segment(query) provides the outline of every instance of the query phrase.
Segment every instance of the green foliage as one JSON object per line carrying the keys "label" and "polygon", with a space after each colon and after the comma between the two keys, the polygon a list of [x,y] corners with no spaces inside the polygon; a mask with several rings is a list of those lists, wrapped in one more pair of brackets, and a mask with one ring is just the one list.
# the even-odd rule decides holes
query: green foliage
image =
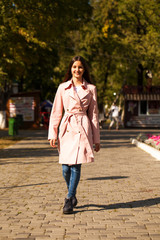
{"label": "green foliage", "polygon": [[8,91],[13,80],[18,80],[21,90],[25,91],[35,89],[40,89],[42,94],[42,98],[46,98],[53,99],[57,86],[62,80],[69,62],[74,55],[81,55],[87,59],[90,68],[93,81],[97,86],[98,90],[98,98],[100,109],[106,101],[110,105],[113,101],[115,97],[113,93],[118,93],[125,82],[131,85],[137,85],[137,76],[136,69],[138,64],[141,63],[145,69],[151,70],[153,74],[153,85],[160,85],[160,67],[159,63],[160,57],[160,2],[153,0],[95,0],[83,0],[79,1],[63,0],[56,0],[52,1],[46,0],[15,0],[14,2],[9,0],[0,0],[0,7],[0,85],[1,91]]}
{"label": "green foliage", "polygon": [[[20,90],[25,90],[40,89],[42,94],[42,98],[53,95],[55,88],[58,85],[51,79],[56,79],[58,76],[54,69],[59,66],[61,55],[61,53],[65,55],[65,50],[61,46],[67,45],[67,41],[71,42],[70,37],[68,34],[69,32],[80,28],[81,24],[86,22],[91,12],[91,8],[87,0],[82,0],[79,5],[78,0],[73,1],[67,0],[56,0],[52,1],[46,0],[17,0],[13,1],[7,0],[2,1],[0,1],[0,51],[1,57],[0,62],[1,66],[0,77],[1,91],[3,90],[8,91],[13,80],[17,80],[20,86]],[[7,84],[7,89],[3,86]]]}
{"label": "green foliage", "polygon": [[152,0],[148,2],[147,0],[123,0],[119,1],[105,0],[92,0],[91,3],[93,7],[93,14],[91,20],[84,27],[81,33],[79,48],[81,52],[90,62],[93,78],[97,85],[98,89],[99,103],[103,105],[106,100],[110,105],[114,99],[113,94],[115,92],[119,92],[124,83],[131,85],[137,85],[137,76],[136,69],[139,63],[143,64],[144,69],[148,69],[152,71],[153,75],[153,84],[158,85],[160,84],[160,80],[159,76],[160,70],[159,62],[160,56],[160,30],[159,26],[160,18],[160,2]]}

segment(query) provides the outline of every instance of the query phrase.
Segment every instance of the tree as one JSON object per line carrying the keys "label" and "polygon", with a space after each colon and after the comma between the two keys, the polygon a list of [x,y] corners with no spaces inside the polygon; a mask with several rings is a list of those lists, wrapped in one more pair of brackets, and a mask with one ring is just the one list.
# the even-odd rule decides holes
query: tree
{"label": "tree", "polygon": [[90,15],[91,11],[91,6],[89,5],[87,0],[82,0],[79,4],[78,0],[73,1],[69,0],[57,0],[53,1],[45,0],[23,0],[25,1],[17,0],[13,1],[7,0],[0,1],[0,35],[1,73],[0,84],[1,92],[5,92],[8,94],[10,90],[13,80],[17,80],[19,82],[21,90],[38,89],[42,89],[42,96],[44,97],[48,94],[49,88],[52,93],[56,85],[52,80],[57,74],[54,69],[59,65],[60,54],[59,50],[67,41],[71,41],[67,34],[71,31],[80,27],[82,23],[86,21]]}
{"label": "tree", "polygon": [[123,0],[119,1],[115,0],[92,0],[91,4],[93,8],[93,14],[91,19],[81,32],[81,44],[79,44],[79,51],[90,61],[91,65],[92,74],[98,88],[98,94],[100,106],[104,103],[106,96],[110,103],[114,100],[113,92],[118,92],[125,81],[131,85],[137,85],[137,75],[136,70],[138,65],[141,64],[144,69],[152,70],[154,77],[154,84],[160,84],[160,80],[158,76],[160,71],[159,63],[160,53],[160,30],[159,26],[160,18],[160,2],[153,0],[149,1],[145,0]]}

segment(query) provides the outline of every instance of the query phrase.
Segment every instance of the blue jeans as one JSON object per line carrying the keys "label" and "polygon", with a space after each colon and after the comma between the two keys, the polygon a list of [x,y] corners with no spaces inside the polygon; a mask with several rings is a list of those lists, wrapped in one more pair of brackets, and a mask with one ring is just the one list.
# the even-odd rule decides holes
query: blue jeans
{"label": "blue jeans", "polygon": [[73,165],[69,166],[69,165],[62,164],[63,176],[66,182],[68,190],[68,193],[67,198],[68,198],[72,197],[76,195],[76,190],[80,179],[81,171],[81,164]]}

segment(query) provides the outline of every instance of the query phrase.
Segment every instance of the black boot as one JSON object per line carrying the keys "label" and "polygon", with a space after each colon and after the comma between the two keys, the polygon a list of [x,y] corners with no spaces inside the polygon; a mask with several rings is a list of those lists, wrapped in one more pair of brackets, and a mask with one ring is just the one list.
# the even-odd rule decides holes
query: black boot
{"label": "black boot", "polygon": [[76,206],[78,202],[76,197],[75,196],[71,198],[72,200],[72,206],[75,207]]}
{"label": "black boot", "polygon": [[63,213],[65,214],[69,214],[73,212],[72,198],[67,199],[66,197],[65,199],[65,203],[63,209]]}

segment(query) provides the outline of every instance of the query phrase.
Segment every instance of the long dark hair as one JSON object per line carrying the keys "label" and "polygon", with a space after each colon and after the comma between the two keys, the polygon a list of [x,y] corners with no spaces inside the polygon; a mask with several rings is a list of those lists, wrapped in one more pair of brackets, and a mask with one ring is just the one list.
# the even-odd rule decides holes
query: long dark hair
{"label": "long dark hair", "polygon": [[74,64],[75,61],[80,61],[82,64],[84,68],[83,78],[89,83],[91,83],[91,80],[87,64],[84,58],[80,56],[77,56],[73,57],[73,58],[70,63],[66,74],[65,75],[63,82],[65,82],[71,79],[72,77],[71,69],[73,64]]}

